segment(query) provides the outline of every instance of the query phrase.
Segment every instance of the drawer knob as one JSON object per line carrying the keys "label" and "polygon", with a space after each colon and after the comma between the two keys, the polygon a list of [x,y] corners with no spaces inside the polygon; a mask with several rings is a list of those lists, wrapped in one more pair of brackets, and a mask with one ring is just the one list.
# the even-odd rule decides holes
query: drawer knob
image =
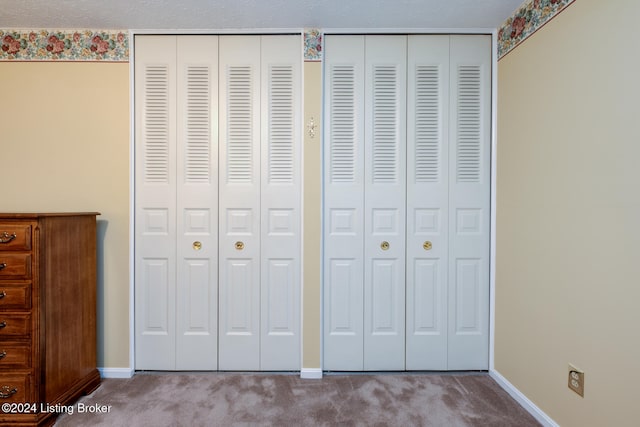
{"label": "drawer knob", "polygon": [[235,244],[235,249],[238,250],[243,250],[244,248],[244,243],[241,241],[237,241]]}
{"label": "drawer knob", "polygon": [[0,387],[0,398],[6,399],[10,397],[18,392],[18,389],[14,387],[10,389],[10,387],[5,385],[5,386]]}
{"label": "drawer knob", "polygon": [[15,239],[16,239],[17,235],[15,232],[10,235],[9,233],[5,231],[0,234],[0,243],[8,243]]}
{"label": "drawer knob", "polygon": [[7,355],[6,350],[3,350],[0,354],[0,360],[4,359],[6,356]]}
{"label": "drawer knob", "polygon": [[4,290],[0,292],[0,299],[4,298],[6,296],[6,292]]}
{"label": "drawer knob", "polygon": [[7,267],[7,264],[5,263],[0,263],[0,270],[1,270]]}
{"label": "drawer knob", "polygon": [[385,241],[383,241],[380,246],[382,250],[386,250],[385,251],[389,249],[390,247],[390,246],[389,242]]}
{"label": "drawer knob", "polygon": [[0,329],[5,328],[7,325],[6,321],[2,321],[1,323],[0,321]]}

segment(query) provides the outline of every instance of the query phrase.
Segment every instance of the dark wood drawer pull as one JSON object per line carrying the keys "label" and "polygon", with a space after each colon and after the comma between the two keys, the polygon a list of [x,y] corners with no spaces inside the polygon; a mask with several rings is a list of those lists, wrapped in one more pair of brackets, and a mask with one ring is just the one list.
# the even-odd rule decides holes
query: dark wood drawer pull
{"label": "dark wood drawer pull", "polygon": [[9,233],[5,231],[0,234],[0,243],[5,244],[3,243],[8,243],[17,238],[17,234],[15,232],[10,235]]}
{"label": "dark wood drawer pull", "polygon": [[6,321],[2,321],[1,323],[0,321],[0,328],[5,328],[7,325]]}
{"label": "dark wood drawer pull", "polygon": [[18,392],[18,389],[14,387],[12,389],[8,386],[4,386],[0,387],[0,398],[6,399],[10,397]]}
{"label": "dark wood drawer pull", "polygon": [[5,263],[0,263],[0,270],[1,270],[7,267],[7,264]]}

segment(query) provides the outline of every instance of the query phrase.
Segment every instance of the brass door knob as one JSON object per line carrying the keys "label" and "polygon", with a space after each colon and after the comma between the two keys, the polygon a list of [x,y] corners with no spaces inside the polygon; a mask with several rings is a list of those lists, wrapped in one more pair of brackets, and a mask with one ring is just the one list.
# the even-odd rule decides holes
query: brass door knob
{"label": "brass door knob", "polygon": [[383,241],[380,246],[382,250],[388,250],[390,246],[389,242],[385,241]]}
{"label": "brass door knob", "polygon": [[428,250],[432,249],[432,243],[429,241],[425,241],[423,244],[423,246],[424,250]]}
{"label": "brass door knob", "polygon": [[235,244],[235,249],[238,250],[243,250],[244,248],[244,243],[240,241],[237,241]]}
{"label": "brass door knob", "polygon": [[200,250],[202,247],[202,243],[199,241],[194,241],[192,245],[193,249],[196,250]]}

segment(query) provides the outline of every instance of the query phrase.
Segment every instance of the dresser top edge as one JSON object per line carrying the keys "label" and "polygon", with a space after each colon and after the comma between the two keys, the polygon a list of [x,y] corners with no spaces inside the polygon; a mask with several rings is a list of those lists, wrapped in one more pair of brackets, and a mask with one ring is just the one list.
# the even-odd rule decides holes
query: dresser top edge
{"label": "dresser top edge", "polygon": [[98,212],[60,212],[38,213],[30,213],[23,212],[19,213],[0,213],[0,219],[34,219],[46,217],[60,217],[83,216],[97,216],[101,214]]}

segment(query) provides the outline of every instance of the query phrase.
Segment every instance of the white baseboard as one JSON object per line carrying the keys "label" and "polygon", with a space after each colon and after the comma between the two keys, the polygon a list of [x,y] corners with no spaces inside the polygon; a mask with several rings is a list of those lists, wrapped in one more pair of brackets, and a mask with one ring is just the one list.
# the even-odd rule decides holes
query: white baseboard
{"label": "white baseboard", "polygon": [[98,370],[100,374],[101,378],[129,378],[133,377],[134,373],[134,369],[130,368],[100,368],[99,366]]}
{"label": "white baseboard", "polygon": [[302,368],[300,372],[300,378],[305,379],[320,379],[324,376],[323,375],[322,369],[318,368]]}
{"label": "white baseboard", "polygon": [[489,373],[492,378],[512,397],[539,422],[546,427],[559,427],[559,425],[538,407],[504,377],[494,369],[489,371]]}

